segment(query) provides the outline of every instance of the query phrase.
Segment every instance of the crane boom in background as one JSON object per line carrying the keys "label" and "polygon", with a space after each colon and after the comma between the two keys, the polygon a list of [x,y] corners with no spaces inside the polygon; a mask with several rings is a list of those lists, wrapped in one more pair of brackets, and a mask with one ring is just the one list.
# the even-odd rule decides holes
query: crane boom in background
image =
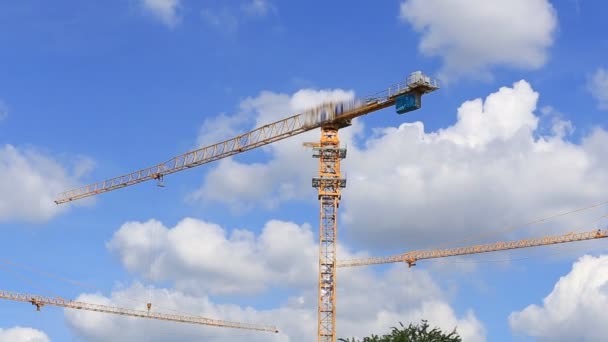
{"label": "crane boom in background", "polygon": [[278,331],[276,327],[234,322],[219,320],[196,316],[191,316],[161,313],[123,308],[104,305],[87,303],[76,301],[67,300],[60,298],[53,298],[36,295],[18,293],[0,290],[0,299],[3,299],[15,301],[28,302],[36,306],[38,312],[45,305],[57,306],[72,309],[76,309],[136,317],[177,322],[211,326],[218,327],[233,328],[278,333]]}
{"label": "crane boom in background", "polygon": [[585,232],[573,233],[569,233],[562,235],[552,236],[503,242],[499,242],[447,249],[414,251],[392,256],[363,258],[347,260],[341,260],[337,262],[337,267],[348,267],[403,262],[407,263],[410,267],[415,265],[418,260],[455,256],[476,254],[515,249],[534,247],[572,242],[606,238],[608,237],[608,230],[595,230]]}

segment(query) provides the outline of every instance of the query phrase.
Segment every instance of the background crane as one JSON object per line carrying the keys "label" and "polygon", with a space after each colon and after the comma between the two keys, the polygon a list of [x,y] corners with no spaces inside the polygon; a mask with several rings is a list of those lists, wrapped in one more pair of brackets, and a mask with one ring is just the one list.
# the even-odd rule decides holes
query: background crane
{"label": "background crane", "polygon": [[76,301],[67,300],[62,298],[53,298],[35,295],[19,293],[0,290],[0,299],[10,300],[15,301],[28,302],[35,306],[38,311],[45,305],[57,306],[72,309],[76,309],[92,311],[136,317],[184,323],[188,323],[218,327],[233,328],[279,333],[276,327],[234,322],[219,320],[196,316],[191,316],[151,312],[151,304],[148,302],[148,311],[130,309],[104,305],[87,303]]}
{"label": "background crane", "polygon": [[263,126],[233,138],[180,155],[158,165],[61,193],[54,203],[61,204],[151,180],[162,182],[164,176],[240,153],[317,128],[321,128],[320,142],[314,149],[314,157],[319,158],[319,174],[312,180],[313,187],[318,188],[318,198],[320,202],[319,268],[318,327],[318,342],[336,342],[336,255],[337,217],[342,188],[346,186],[346,180],[341,177],[340,160],[346,156],[346,150],[341,148],[338,133],[339,129],[350,126],[352,119],[395,105],[397,113],[401,114],[421,108],[421,96],[439,89],[437,82],[419,71],[409,75],[405,80],[371,96],[360,100],[337,102],[328,102],[304,112]]}
{"label": "background crane", "polygon": [[337,267],[348,267],[401,262],[405,262],[411,267],[415,265],[418,260],[483,253],[507,250],[542,246],[597,239],[608,238],[608,230],[595,230],[575,233],[569,233],[562,235],[552,236],[503,242],[499,242],[469,246],[446,249],[413,251],[393,256],[364,258],[345,260],[341,260],[337,262]]}

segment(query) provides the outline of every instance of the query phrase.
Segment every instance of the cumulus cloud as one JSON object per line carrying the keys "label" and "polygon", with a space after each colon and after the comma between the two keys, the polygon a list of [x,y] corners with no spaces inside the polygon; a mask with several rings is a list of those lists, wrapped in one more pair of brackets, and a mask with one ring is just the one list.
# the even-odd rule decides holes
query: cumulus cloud
{"label": "cumulus cloud", "polygon": [[171,28],[177,25],[180,19],[177,12],[180,6],[180,0],[141,0],[141,5],[144,10],[148,13],[152,15],[159,20],[164,24]]}
{"label": "cumulus cloud", "polygon": [[[189,198],[206,202],[218,202],[229,205],[234,211],[244,211],[260,205],[265,208],[274,208],[283,201],[301,198],[312,193],[310,180],[314,175],[317,161],[312,158],[312,151],[304,149],[302,142],[319,140],[319,132],[315,130],[273,144],[262,149],[272,154],[273,161],[266,163],[241,163],[231,159],[224,159],[208,172],[200,189],[193,193]],[[242,118],[255,118],[249,127],[232,125],[235,121],[222,116],[218,120],[226,124],[217,126],[215,130],[210,130],[204,125],[198,140],[210,141],[209,137],[215,138],[219,131],[224,137],[223,132],[235,133],[274,122],[327,101],[349,100],[354,98],[354,92],[340,89],[329,89],[323,90],[303,89],[291,95],[264,91],[258,96],[245,99],[240,105],[239,112],[231,117]],[[346,141],[359,130],[357,124],[341,131],[341,135]]]}
{"label": "cumulus cloud", "polygon": [[[573,125],[555,114],[556,110],[543,110],[541,115],[537,114],[538,93],[523,79],[508,87],[502,87],[486,97],[464,102],[458,109],[455,124],[428,133],[421,122],[403,124],[398,127],[375,128],[372,136],[360,140],[363,125],[357,119],[352,126],[341,131],[342,140],[348,147],[348,156],[342,163],[348,179],[342,202],[342,226],[349,231],[348,237],[371,248],[418,248],[439,242],[459,240],[463,237],[603,201],[605,197],[601,190],[608,185],[608,177],[603,170],[607,168],[608,132],[598,128],[576,143],[569,141],[568,133],[573,131]],[[207,174],[201,194],[208,201],[216,201],[241,208],[267,203],[276,206],[287,200],[316,200],[309,183],[316,170],[316,162],[301,146],[302,141],[317,141],[319,132],[315,131],[267,146],[271,161],[263,163],[243,163],[232,160],[219,163]],[[288,104],[296,97],[264,92],[264,95],[246,101],[258,117],[257,124],[270,122],[280,114],[297,112]],[[579,227],[581,221],[562,220],[553,232],[571,231],[573,222]]]}
{"label": "cumulus cloud", "polygon": [[[141,301],[140,310],[149,299],[156,310],[165,312],[176,308],[185,313],[226,320],[277,325],[281,332],[278,336],[214,328],[188,327],[145,322],[141,320],[87,313],[66,313],[69,324],[81,335],[92,341],[111,340],[128,330],[132,340],[165,341],[176,331],[180,340],[231,341],[235,340],[270,341],[307,341],[314,338],[316,324],[318,247],[309,226],[273,220],[267,222],[258,236],[248,230],[233,230],[229,235],[222,227],[187,217],[172,228],[166,228],[158,221],[130,222],[123,225],[108,244],[108,248],[118,256],[126,269],[153,281],[174,282],[176,289],[164,289],[144,286],[137,283],[128,288],[115,290],[109,298],[96,294],[83,294],[78,300],[88,302],[132,307],[134,298]],[[443,292],[426,270],[408,269],[405,265],[396,265],[379,274],[368,268],[338,269],[338,333],[342,337],[363,336],[384,331],[398,322],[418,321],[424,318],[446,330],[456,328],[467,341],[485,341],[485,329],[470,309],[460,317],[451,307]],[[289,296],[284,298],[278,297],[265,304],[263,309],[215,303],[209,295],[246,294],[259,294],[274,291],[278,286],[288,290]],[[360,257],[361,253],[354,255],[339,244],[338,249],[341,258]]]}
{"label": "cumulus cloud", "polygon": [[274,221],[267,222],[259,236],[245,230],[233,230],[230,234],[218,225],[186,217],[174,227],[168,229],[160,222],[153,220],[145,222],[127,222],[119,229],[108,244],[108,248],[118,256],[125,267],[130,271],[144,275],[148,279],[156,281],[173,280],[177,289],[200,293],[222,294],[243,293],[258,293],[272,286],[314,287],[314,272],[317,266],[315,257],[317,253],[312,231],[308,225],[300,226],[290,222]]}
{"label": "cumulus cloud", "polygon": [[557,25],[557,15],[551,4],[546,0],[462,0],[452,1],[430,0],[407,0],[401,3],[400,18],[412,25],[415,30],[421,34],[419,49],[424,55],[441,57],[444,62],[440,73],[443,80],[450,80],[465,76],[475,78],[486,78],[490,76],[489,69],[494,66],[504,66],[522,69],[537,69],[544,65],[548,57],[547,49],[552,45],[554,32]]}
{"label": "cumulus cloud", "polygon": [[605,322],[608,317],[605,308],[608,303],[608,256],[604,255],[596,257],[586,255],[574,263],[571,272],[560,278],[551,292],[542,301],[541,305],[532,304],[521,311],[512,313],[509,317],[509,323],[513,331],[535,337],[540,341],[604,341],[608,332]]}
{"label": "cumulus cloud", "polygon": [[[233,321],[277,326],[280,334],[270,334],[229,329],[183,325],[89,312],[65,311],[67,322],[74,331],[88,341],[104,341],[121,339],[155,341],[179,340],[184,341],[202,340],[215,342],[240,340],[259,341],[303,342],[313,340],[316,333],[316,287],[311,287],[277,305],[265,305],[266,309],[214,303],[207,295],[195,296],[180,291],[148,287],[136,283],[129,288],[114,291],[109,298],[98,294],[83,294],[76,300],[109,305],[134,306],[126,298],[143,300],[136,307],[142,310],[149,299],[154,311],[169,312],[174,309],[181,313]],[[337,326],[338,337],[361,337],[385,331],[398,322],[418,321],[423,317],[445,330],[456,329],[465,341],[485,341],[485,329],[471,310],[459,317],[443,297],[442,293],[426,271],[419,270],[409,270],[401,264],[381,276],[364,269],[339,270]],[[313,279],[315,274],[309,274]]]}
{"label": "cumulus cloud", "polygon": [[68,170],[56,160],[33,148],[25,148],[21,149],[9,144],[0,147],[0,223],[10,221],[42,222],[50,219],[67,208],[67,206],[58,206],[53,202],[57,194],[78,185],[78,180],[92,168],[92,161],[86,158],[77,160],[72,169]]}
{"label": "cumulus cloud", "polygon": [[[580,145],[569,142],[562,135],[536,136],[539,118],[535,114],[538,95],[526,81],[520,81],[509,87],[504,87],[484,100],[480,99],[465,102],[458,110],[458,121],[450,127],[427,133],[422,123],[404,124],[397,128],[385,128],[374,138],[367,140],[363,150],[353,150],[349,171],[352,179],[345,195],[344,222],[348,224],[357,239],[379,246],[405,244],[416,245],[436,242],[438,232],[443,240],[454,240],[492,227],[496,228],[601,201],[604,197],[598,189],[604,186],[608,181],[601,170],[606,166],[601,160],[606,151],[600,144],[608,138],[606,132],[599,130],[584,139]],[[402,229],[407,229],[408,235],[400,238]],[[378,215],[384,218],[380,225],[377,220]],[[561,121],[555,121],[555,125],[563,125]]]}
{"label": "cumulus cloud", "polygon": [[604,110],[608,110],[608,69],[602,68],[598,68],[588,82],[588,88],[591,93],[598,103],[598,108]]}
{"label": "cumulus cloud", "polygon": [[[362,150],[353,149],[348,170],[352,180],[345,192],[344,221],[358,240],[379,246],[402,244],[418,245],[437,242],[439,232],[443,241],[456,240],[460,237],[481,232],[492,227],[497,228],[602,201],[606,197],[598,190],[608,185],[608,178],[602,170],[607,166],[603,160],[608,150],[601,145],[608,142],[608,133],[599,129],[583,139],[581,144],[570,143],[563,135],[563,121],[553,121],[558,127],[551,131],[562,134],[537,136],[538,118],[535,114],[538,95],[526,81],[518,81],[511,87],[504,87],[486,98],[467,101],[458,108],[458,121],[450,127],[427,133],[420,122],[380,130],[378,136],[368,140]],[[377,219],[378,215],[383,218],[381,224]],[[401,234],[407,228],[407,235]]]}
{"label": "cumulus cloud", "polygon": [[243,122],[247,122],[248,118],[242,113],[235,115],[227,115],[223,112],[217,116],[205,119],[205,120],[199,131],[197,142],[197,146],[200,147],[211,145],[234,137],[242,133],[241,129]]}
{"label": "cumulus cloud", "polygon": [[15,327],[6,329],[0,328],[0,342],[49,342],[50,340],[46,334],[42,331],[31,328],[25,327],[20,327],[19,326]]}

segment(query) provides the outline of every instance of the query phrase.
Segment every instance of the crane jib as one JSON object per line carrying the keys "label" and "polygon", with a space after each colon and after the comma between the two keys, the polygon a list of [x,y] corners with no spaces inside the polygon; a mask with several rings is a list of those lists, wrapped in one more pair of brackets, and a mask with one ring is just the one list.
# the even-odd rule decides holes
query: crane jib
{"label": "crane jib", "polygon": [[468,255],[516,249],[542,246],[597,239],[608,238],[608,229],[601,230],[596,230],[574,233],[573,232],[561,235],[553,236],[546,236],[539,238],[526,239],[469,246],[446,249],[414,251],[392,256],[380,257],[375,257],[347,260],[341,260],[337,262],[337,267],[348,267],[401,262],[405,262],[412,266],[418,260],[464,255]]}
{"label": "crane jib", "polygon": [[242,329],[276,333],[278,332],[277,327],[227,321],[207,318],[205,317],[170,314],[123,308],[105,305],[88,303],[68,300],[61,298],[53,298],[36,295],[12,292],[0,290],[0,299],[10,300],[24,302],[28,302],[36,306],[39,311],[43,306],[48,305],[62,307],[72,309],[77,309],[122,315],[143,318],[170,321],[220,327]]}
{"label": "crane jib", "polygon": [[418,96],[438,89],[438,83],[419,72],[414,72],[405,81],[391,86],[383,91],[365,98],[346,101],[333,101],[327,102],[296,115],[260,127],[231,139],[191,151],[173,158],[155,166],[143,169],[124,175],[88,185],[59,194],[54,203],[61,204],[96,195],[150,180],[162,181],[163,176],[221,159],[284,139],[329,124],[335,125],[340,128],[350,125],[352,119],[393,105],[398,97],[414,93]]}

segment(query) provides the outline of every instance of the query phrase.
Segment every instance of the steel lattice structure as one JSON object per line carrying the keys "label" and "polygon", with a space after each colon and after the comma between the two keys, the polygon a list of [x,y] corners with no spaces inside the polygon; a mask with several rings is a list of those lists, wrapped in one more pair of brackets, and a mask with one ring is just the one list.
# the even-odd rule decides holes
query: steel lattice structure
{"label": "steel lattice structure", "polygon": [[130,309],[111,306],[68,300],[61,298],[53,298],[37,295],[19,293],[0,290],[0,299],[3,299],[15,301],[28,302],[36,306],[38,312],[45,305],[57,306],[66,308],[100,312],[135,317],[169,321],[218,327],[233,328],[278,333],[277,327],[275,327],[219,320],[196,316],[179,315],[139,310]]}
{"label": "steel lattice structure", "polygon": [[341,177],[340,162],[346,155],[346,150],[341,148],[339,138],[337,125],[330,125],[321,127],[321,136],[320,143],[315,146],[313,157],[319,158],[319,168],[318,177],[312,180],[313,187],[318,188],[318,196],[320,203],[319,265],[318,328],[318,341],[327,342],[332,342],[336,340],[336,254],[337,229],[337,218],[339,203],[341,196],[341,189],[345,187],[347,181]]}
{"label": "steel lattice structure", "polygon": [[364,258],[338,261],[337,267],[346,267],[403,262],[407,263],[411,267],[419,260],[464,255],[475,254],[515,249],[534,247],[588,240],[608,238],[608,230],[594,230],[590,231],[552,236],[503,242],[499,242],[446,249],[414,251],[393,256]]}
{"label": "steel lattice structure", "polygon": [[157,165],[60,193],[55,200],[55,204],[61,204],[111,191],[151,180],[162,180],[165,175],[188,169],[253,149],[336,122],[348,122],[354,118],[394,105],[398,97],[405,94],[416,94],[420,96],[438,89],[438,83],[419,72],[411,74],[404,82],[393,85],[382,91],[361,100],[347,101],[329,105],[325,104],[315,108],[257,128],[233,138],[179,155]]}

